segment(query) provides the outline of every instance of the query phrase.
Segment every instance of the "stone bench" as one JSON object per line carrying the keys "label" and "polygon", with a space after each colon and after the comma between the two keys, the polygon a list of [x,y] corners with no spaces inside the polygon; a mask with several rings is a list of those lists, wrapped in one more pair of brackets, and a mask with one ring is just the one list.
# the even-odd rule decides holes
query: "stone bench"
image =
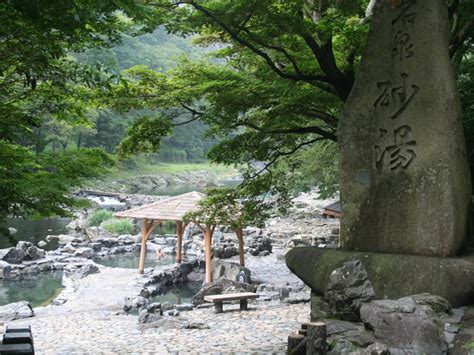
{"label": "stone bench", "polygon": [[240,300],[240,310],[248,310],[248,299],[255,299],[259,297],[259,295],[255,293],[249,292],[245,292],[243,293],[237,293],[227,294],[215,295],[205,296],[204,299],[207,302],[214,303],[216,313],[223,313],[223,304],[224,302]]}

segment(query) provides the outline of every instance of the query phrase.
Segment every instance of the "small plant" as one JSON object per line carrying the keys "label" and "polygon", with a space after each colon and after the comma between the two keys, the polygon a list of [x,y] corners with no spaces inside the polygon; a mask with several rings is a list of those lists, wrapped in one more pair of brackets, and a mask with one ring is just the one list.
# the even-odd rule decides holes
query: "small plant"
{"label": "small plant", "polygon": [[97,226],[101,225],[104,221],[109,220],[113,218],[113,216],[112,212],[107,210],[101,209],[94,211],[88,218],[88,225],[91,226]]}
{"label": "small plant", "polygon": [[463,345],[463,348],[467,350],[474,350],[474,341],[471,341]]}
{"label": "small plant", "polygon": [[111,233],[122,235],[120,234],[133,234],[134,230],[134,226],[132,222],[130,220],[126,219],[110,219],[105,221],[99,226],[105,230]]}

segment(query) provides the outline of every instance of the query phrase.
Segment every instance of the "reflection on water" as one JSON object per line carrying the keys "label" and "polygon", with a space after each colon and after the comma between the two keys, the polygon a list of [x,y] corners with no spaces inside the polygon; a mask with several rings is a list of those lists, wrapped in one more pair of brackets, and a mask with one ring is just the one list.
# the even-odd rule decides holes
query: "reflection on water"
{"label": "reflection on water", "polygon": [[48,305],[59,293],[62,288],[62,272],[58,271],[53,272],[44,272],[28,275],[23,275],[14,280],[0,280],[0,305],[2,305],[23,300],[29,301],[33,307]]}
{"label": "reflection on water", "polygon": [[67,232],[66,225],[70,222],[70,218],[63,218],[58,217],[54,218],[47,218],[39,220],[29,220],[18,218],[8,218],[6,223],[7,227],[12,227],[18,230],[18,232],[12,236],[12,241],[4,237],[0,239],[0,249],[15,246],[17,242],[21,240],[30,242],[36,245],[39,241],[44,239],[47,235],[63,234]]}
{"label": "reflection on water", "polygon": [[171,288],[165,293],[152,298],[150,298],[150,302],[159,302],[161,303],[168,302],[172,304],[176,304],[191,303],[191,298],[201,289],[202,283],[200,282],[189,282],[185,283],[181,283],[170,286]]}

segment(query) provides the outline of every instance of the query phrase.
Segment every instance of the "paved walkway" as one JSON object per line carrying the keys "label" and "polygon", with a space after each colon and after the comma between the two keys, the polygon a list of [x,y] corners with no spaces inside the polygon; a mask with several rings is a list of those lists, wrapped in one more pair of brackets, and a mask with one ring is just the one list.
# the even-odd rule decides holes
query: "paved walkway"
{"label": "paved walkway", "polygon": [[[225,305],[223,314],[215,314],[213,306],[180,313],[177,317],[166,316],[156,324],[148,325],[138,324],[138,315],[128,315],[121,312],[125,297],[132,297],[136,295],[141,279],[136,270],[115,268],[101,268],[101,272],[77,281],[73,288],[69,287],[60,297],[67,298],[67,302],[61,305],[35,309],[36,316],[30,319],[20,320],[14,323],[27,323],[32,325],[36,354],[81,354],[152,353],[163,354],[176,352],[185,353],[271,352],[285,354],[288,334],[300,328],[300,323],[309,321],[309,304],[298,304],[294,305],[259,302],[249,304],[250,310],[246,312],[239,312],[239,305]],[[252,270],[257,270],[255,277],[270,283],[294,284],[300,282],[286,267],[282,259],[277,257],[277,252],[266,257],[250,257],[247,262]]]}
{"label": "paved walkway", "polygon": [[[181,352],[186,353],[259,352],[285,353],[288,333],[298,329],[301,322],[308,321],[309,307],[306,303],[273,307],[263,305],[253,306],[246,312],[238,312],[238,305],[225,307],[225,313],[215,314],[213,308],[204,308],[182,313],[177,317],[166,317],[154,327],[148,328],[138,324],[137,316],[118,314],[112,311],[93,311],[75,312],[68,314],[35,317],[27,321],[32,325],[36,354],[133,353],[166,353]],[[207,329],[186,329],[186,327],[200,322]]]}

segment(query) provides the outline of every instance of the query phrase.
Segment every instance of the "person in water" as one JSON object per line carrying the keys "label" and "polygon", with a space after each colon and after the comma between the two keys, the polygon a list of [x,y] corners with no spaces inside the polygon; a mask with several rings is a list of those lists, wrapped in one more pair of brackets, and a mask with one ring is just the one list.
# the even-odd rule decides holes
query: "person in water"
{"label": "person in water", "polygon": [[160,259],[165,256],[165,255],[161,248],[157,248],[155,253],[158,260],[159,259]]}

